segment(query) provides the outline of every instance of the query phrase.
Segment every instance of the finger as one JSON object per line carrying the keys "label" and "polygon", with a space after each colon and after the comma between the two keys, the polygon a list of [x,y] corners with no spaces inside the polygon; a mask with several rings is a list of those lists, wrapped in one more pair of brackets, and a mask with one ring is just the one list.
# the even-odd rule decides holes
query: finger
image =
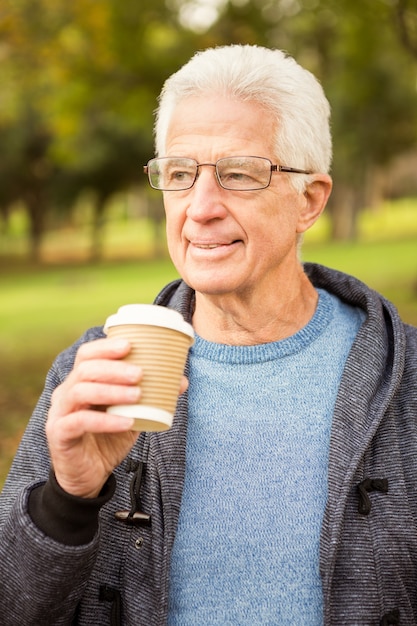
{"label": "finger", "polygon": [[86,409],[67,415],[60,421],[59,432],[52,423],[47,422],[46,429],[49,441],[53,442],[61,448],[81,439],[85,434],[104,434],[130,432],[134,424],[134,418],[113,415],[105,412]]}
{"label": "finger", "polygon": [[69,415],[57,424],[46,423],[46,429],[52,462],[57,480],[63,489],[69,493],[83,497],[94,497],[98,494],[109,475],[128,453],[139,435],[138,431],[133,433],[133,419],[88,410]]}
{"label": "finger", "polygon": [[83,409],[93,406],[106,406],[116,404],[133,404],[138,402],[141,394],[141,389],[136,385],[127,385],[105,384],[94,382],[80,382],[70,386],[63,385],[55,390],[53,394],[50,412],[51,419],[56,419]]}
{"label": "finger", "polygon": [[79,362],[67,378],[68,384],[72,384],[78,381],[85,381],[120,384],[138,384],[143,376],[143,371],[141,367],[133,363],[121,360],[106,360],[93,359]]}
{"label": "finger", "polygon": [[[93,404],[105,404],[113,401],[115,392],[127,395],[137,401],[138,393],[137,386],[142,377],[142,369],[134,364],[118,360],[114,361],[108,360],[98,360],[80,361],[60,386],[52,394],[52,404],[59,407],[57,411],[61,413],[72,412],[83,407]],[[101,387],[88,385],[84,383],[99,383]],[[123,386],[128,386],[127,390],[123,391]],[[105,389],[107,384],[110,389]]]}
{"label": "finger", "polygon": [[127,340],[119,338],[101,338],[96,340],[84,343],[79,348],[75,359],[74,366],[80,361],[94,359],[120,359],[127,355],[131,349],[131,345]]}

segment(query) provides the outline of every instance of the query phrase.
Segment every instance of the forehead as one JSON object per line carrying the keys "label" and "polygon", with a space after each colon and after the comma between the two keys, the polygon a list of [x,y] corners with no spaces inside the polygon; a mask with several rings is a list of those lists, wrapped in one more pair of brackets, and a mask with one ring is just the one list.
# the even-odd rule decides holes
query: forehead
{"label": "forehead", "polygon": [[211,151],[216,154],[218,158],[222,156],[247,154],[262,156],[272,156],[276,126],[276,121],[272,113],[264,108],[260,103],[252,101],[244,101],[226,97],[212,95],[207,97],[203,96],[190,97],[181,101],[174,110],[168,129],[166,147],[166,154],[171,155],[195,156],[194,150],[198,152]]}

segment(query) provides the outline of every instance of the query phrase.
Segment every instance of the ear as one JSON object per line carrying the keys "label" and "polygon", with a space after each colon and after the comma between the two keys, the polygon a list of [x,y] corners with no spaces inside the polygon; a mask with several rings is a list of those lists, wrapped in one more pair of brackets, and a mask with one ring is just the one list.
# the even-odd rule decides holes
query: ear
{"label": "ear", "polygon": [[308,184],[304,193],[304,200],[300,209],[297,225],[297,233],[301,234],[308,230],[316,221],[322,213],[326,205],[332,189],[332,180],[330,176],[326,174],[316,174],[311,182]]}

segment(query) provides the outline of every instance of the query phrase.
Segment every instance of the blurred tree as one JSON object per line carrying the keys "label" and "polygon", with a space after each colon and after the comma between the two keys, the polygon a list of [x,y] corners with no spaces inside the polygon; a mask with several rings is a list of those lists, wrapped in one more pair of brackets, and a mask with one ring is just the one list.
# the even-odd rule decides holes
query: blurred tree
{"label": "blurred tree", "polygon": [[[97,259],[101,249],[100,236],[104,220],[106,204],[111,196],[122,189],[145,181],[141,167],[153,154],[152,127],[152,114],[162,81],[188,58],[196,47],[196,35],[179,27],[175,12],[170,11],[163,0],[153,0],[152,5],[139,7],[136,0],[75,0],[71,3],[61,0],[22,0],[8,3],[9,10],[0,14],[0,80],[10,88],[0,105],[0,124],[9,143],[26,115],[38,123],[25,126],[27,146],[39,146],[39,134],[45,138],[42,155],[33,153],[33,167],[27,168],[28,157],[22,143],[16,147],[13,192],[5,188],[0,200],[3,215],[7,213],[7,207],[17,196],[23,200],[31,220],[32,252],[38,256],[47,213],[45,203],[54,204],[57,210],[68,211],[78,195],[87,189],[93,190],[96,197],[93,230],[92,255]],[[23,170],[33,184],[29,194],[28,182],[23,187]],[[2,170],[6,177],[10,174],[11,164]]]}
{"label": "blurred tree", "polygon": [[[340,0],[336,3],[331,0],[230,0],[224,5],[220,19],[205,34],[210,43],[249,42],[285,49],[320,78],[332,106],[332,127],[334,139],[334,159],[332,172],[335,184],[329,208],[334,238],[345,239],[355,237],[358,212],[380,197],[379,186],[381,175],[396,157],[415,145],[417,138],[417,100],[415,69],[399,43],[395,27],[396,11],[404,3],[409,7],[414,0],[398,0],[392,3],[385,0]],[[411,24],[410,12],[407,12],[407,24]]]}
{"label": "blurred tree", "polygon": [[[397,24],[408,48],[415,49],[413,0],[294,0],[156,0],[139,6],[136,0],[3,0],[0,16],[0,81],[4,87],[0,96],[0,133],[6,158],[0,164],[0,205],[3,216],[16,198],[24,201],[31,220],[32,254],[37,256],[50,206],[64,213],[69,212],[79,194],[91,189],[96,197],[92,255],[100,256],[100,238],[107,202],[118,190],[146,183],[140,168],[152,154],[152,115],[159,89],[165,78],[185,62],[195,50],[218,44],[248,42],[286,49],[321,79],[333,107],[334,167],[335,189],[329,209],[332,219],[334,237],[354,237],[357,212],[375,196],[378,180],[393,158],[415,144],[417,137],[417,103],[415,66],[398,38]],[[155,210],[155,220],[160,219],[160,211]]]}
{"label": "blurred tree", "polygon": [[417,94],[415,88],[415,70],[399,44],[393,27],[394,15],[391,6],[384,2],[354,0],[337,6],[345,12],[336,14],[332,45],[328,47],[323,60],[326,73],[323,82],[333,108],[334,157],[333,170],[335,185],[329,208],[331,212],[334,238],[344,239],[356,237],[358,211],[368,206],[377,205],[381,199],[381,180],[395,158],[415,145],[417,138]]}
{"label": "blurred tree", "polygon": [[23,202],[27,210],[29,226],[29,255],[33,262],[39,261],[40,245],[50,204],[52,182],[57,173],[56,167],[51,161],[48,155],[48,149],[51,139],[47,130],[34,120],[30,110],[26,117],[21,117],[17,125],[0,126],[0,140],[7,156],[0,161],[0,210],[6,225],[12,205],[19,201]]}
{"label": "blurred tree", "polygon": [[397,0],[397,11],[398,26],[401,40],[405,48],[417,59],[417,6],[414,0]]}

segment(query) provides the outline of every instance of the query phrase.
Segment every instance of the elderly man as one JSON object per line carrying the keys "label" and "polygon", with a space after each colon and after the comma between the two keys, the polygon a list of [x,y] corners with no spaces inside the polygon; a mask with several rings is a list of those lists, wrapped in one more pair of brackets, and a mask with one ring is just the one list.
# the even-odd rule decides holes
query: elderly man
{"label": "elderly man", "polygon": [[331,191],[329,105],[317,80],[283,52],[252,46],[227,46],[198,53],[163,85],[156,122],[156,156],[145,167],[151,186],[164,194],[169,252],[182,279],[165,287],[155,302],[179,310],[194,327],[197,339],[191,350],[172,428],[168,432],[133,434],[131,419],[105,414],[97,406],[137,402],[142,371],[120,359],[129,352],[129,343],[104,337],[101,328],[90,329],[78,343],[57,358],[13,464],[1,499],[0,608],[3,624],[118,624],[186,626],[207,625],[343,625],[414,624],[417,619],[417,358],[417,331],[402,323],[393,305],[352,277],[321,267],[299,263],[301,236],[321,215]]}

